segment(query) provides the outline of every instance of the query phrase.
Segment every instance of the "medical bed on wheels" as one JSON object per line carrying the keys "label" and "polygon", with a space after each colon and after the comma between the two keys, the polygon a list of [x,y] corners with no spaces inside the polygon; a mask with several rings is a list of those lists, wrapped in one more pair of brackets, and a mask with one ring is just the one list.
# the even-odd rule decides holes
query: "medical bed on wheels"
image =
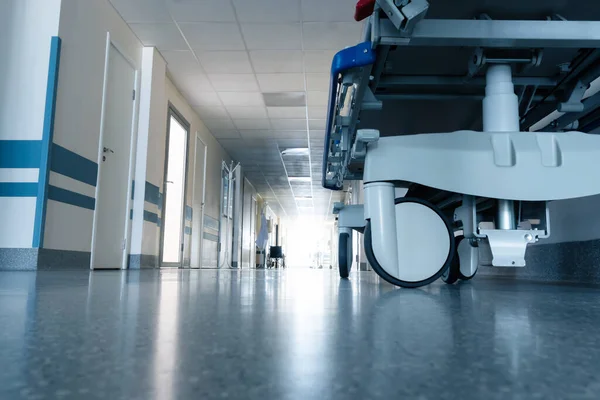
{"label": "medical bed on wheels", "polygon": [[[426,0],[361,0],[357,8],[357,20],[366,17],[363,43],[338,52],[333,59],[322,178],[324,188],[343,191],[345,181],[363,180],[364,205],[335,204],[333,213],[338,214],[340,275],[347,278],[352,264],[352,230],[364,232],[365,253],[374,271],[388,282],[401,287],[420,287],[441,278],[447,283],[471,279],[481,265],[497,267],[524,267],[527,247],[551,235],[548,202],[600,194],[600,136],[594,134],[600,125],[600,80],[600,3],[577,1],[520,2],[509,0],[466,1]],[[485,5],[487,13],[482,14],[478,5]]]}

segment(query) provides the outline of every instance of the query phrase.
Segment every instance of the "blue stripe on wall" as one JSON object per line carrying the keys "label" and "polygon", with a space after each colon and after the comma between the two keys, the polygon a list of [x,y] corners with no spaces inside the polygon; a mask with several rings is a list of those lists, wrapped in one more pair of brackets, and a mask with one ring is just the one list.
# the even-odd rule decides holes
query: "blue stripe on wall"
{"label": "blue stripe on wall", "polygon": [[42,145],[42,142],[38,140],[0,140],[0,168],[40,168],[40,157]]}
{"label": "blue stripe on wall", "polygon": [[145,201],[146,201],[152,204],[159,205],[161,204],[161,196],[159,187],[152,184],[148,182],[145,182]]}
{"label": "blue stripe on wall", "polygon": [[185,208],[185,220],[190,221],[192,221],[193,211],[192,207],[186,205]]}
{"label": "blue stripe on wall", "polygon": [[160,221],[158,214],[150,212],[151,211],[144,210],[144,214],[143,218],[145,221],[157,224],[159,224],[159,219]]}
{"label": "blue stripe on wall", "polygon": [[97,183],[98,164],[76,153],[56,144],[52,145],[51,168],[52,171],[90,185],[95,187]]}
{"label": "blue stripe on wall", "polygon": [[218,220],[213,218],[210,216],[205,214],[204,217],[204,227],[207,228],[215,230],[218,230],[219,228],[219,224]]}
{"label": "blue stripe on wall", "polygon": [[214,235],[204,232],[203,234],[203,238],[210,241],[217,242],[218,242],[218,236]]}
{"label": "blue stripe on wall", "polygon": [[37,197],[38,189],[38,183],[8,182],[0,182],[0,197]]}
{"label": "blue stripe on wall", "polygon": [[48,199],[56,201],[91,210],[95,210],[95,199],[91,197],[87,196],[51,185],[48,185]]}
{"label": "blue stripe on wall", "polygon": [[184,230],[185,234],[187,235],[191,235],[192,231],[191,227],[187,227],[187,225]]}
{"label": "blue stripe on wall", "polygon": [[43,248],[44,235],[47,204],[49,193],[49,173],[52,157],[51,150],[52,148],[54,129],[57,93],[59,74],[61,47],[61,39],[57,36],[53,36],[51,40],[49,65],[45,106],[43,133],[42,138],[39,155],[39,175],[37,197],[32,246],[34,248]]}

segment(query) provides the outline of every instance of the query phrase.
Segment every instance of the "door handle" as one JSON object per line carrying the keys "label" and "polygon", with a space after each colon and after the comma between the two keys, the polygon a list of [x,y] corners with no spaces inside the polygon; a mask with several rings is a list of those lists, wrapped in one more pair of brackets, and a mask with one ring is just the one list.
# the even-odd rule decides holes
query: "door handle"
{"label": "door handle", "polygon": [[166,181],[165,183],[169,184],[173,184],[175,182],[171,181]]}
{"label": "door handle", "polygon": [[114,154],[114,151],[112,149],[105,147],[103,147],[103,153],[109,153],[109,152]]}

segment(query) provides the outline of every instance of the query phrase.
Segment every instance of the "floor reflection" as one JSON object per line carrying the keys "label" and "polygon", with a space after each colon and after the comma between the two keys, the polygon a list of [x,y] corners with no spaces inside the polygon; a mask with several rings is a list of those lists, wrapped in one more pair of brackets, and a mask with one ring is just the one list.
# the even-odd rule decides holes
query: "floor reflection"
{"label": "floor reflection", "polygon": [[382,282],[373,273],[354,273],[349,280],[339,280],[334,271],[309,269],[268,271],[191,270],[9,273],[0,273],[0,366],[0,387],[0,398],[41,397],[136,399],[211,398],[276,399],[305,399],[418,397],[431,398],[530,398],[532,393],[543,398],[584,398],[600,389],[595,372],[600,366],[600,352],[595,333],[600,327],[600,289],[569,286],[559,286],[480,279],[454,286],[437,284],[414,290],[397,289]]}

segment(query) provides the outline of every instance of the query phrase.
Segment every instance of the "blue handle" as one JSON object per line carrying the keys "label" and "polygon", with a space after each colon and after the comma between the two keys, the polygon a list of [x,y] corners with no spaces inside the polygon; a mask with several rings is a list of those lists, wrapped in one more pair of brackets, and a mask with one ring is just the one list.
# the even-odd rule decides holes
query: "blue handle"
{"label": "blue handle", "polygon": [[340,190],[341,188],[326,185],[327,160],[329,153],[331,133],[334,125],[335,117],[335,110],[337,95],[337,83],[339,74],[350,69],[374,64],[376,59],[376,55],[371,46],[371,42],[367,41],[340,51],[334,56],[332,61],[330,85],[327,122],[324,147],[322,174],[322,187],[333,190]]}

